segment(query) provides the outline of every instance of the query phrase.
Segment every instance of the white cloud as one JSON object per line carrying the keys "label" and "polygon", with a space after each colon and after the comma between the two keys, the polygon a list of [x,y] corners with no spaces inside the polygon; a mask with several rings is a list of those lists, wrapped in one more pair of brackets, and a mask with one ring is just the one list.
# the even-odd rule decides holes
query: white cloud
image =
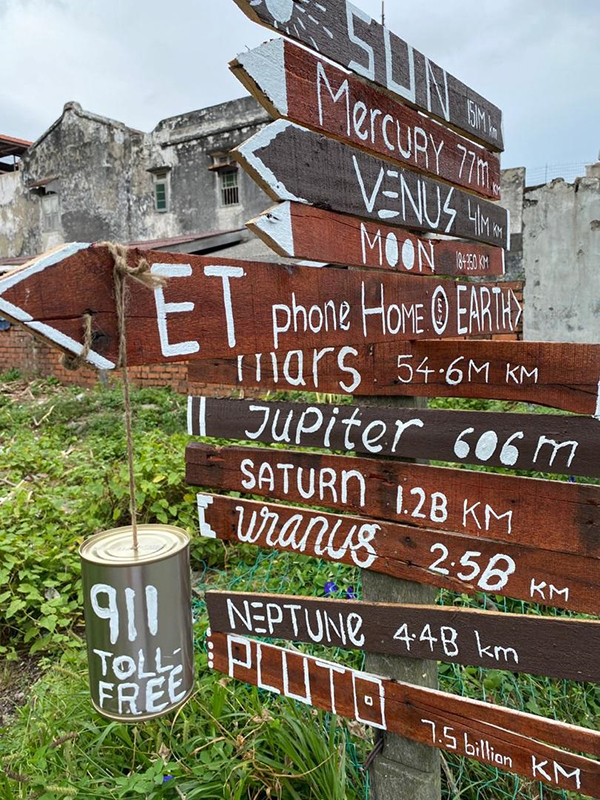
{"label": "white cloud", "polygon": [[[91,111],[119,119],[134,127],[148,130],[165,117],[244,95],[244,90],[230,74],[226,63],[239,52],[269,38],[270,32],[250,22],[231,0],[57,0],[0,0],[0,25],[3,59],[3,79],[0,85],[0,132],[35,139],[59,115],[66,100],[75,100]],[[549,163],[594,161],[600,146],[600,49],[596,43],[600,22],[600,3],[594,0],[442,0],[421,4],[387,0],[387,20],[389,27],[503,109],[505,116],[506,166],[525,164],[532,167]],[[380,15],[381,0],[355,0],[368,14]]]}

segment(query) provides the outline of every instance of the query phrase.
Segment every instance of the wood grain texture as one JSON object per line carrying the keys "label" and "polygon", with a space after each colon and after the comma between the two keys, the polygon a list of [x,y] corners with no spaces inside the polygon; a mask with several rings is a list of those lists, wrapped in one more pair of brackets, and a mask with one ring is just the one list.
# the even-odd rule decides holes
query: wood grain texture
{"label": "wood grain texture", "polygon": [[600,763],[558,748],[579,749],[597,756],[600,743],[600,735],[593,731],[525,713],[363,673],[308,655],[230,634],[212,633],[208,638],[208,659],[209,667],[237,679],[377,728],[390,731],[426,744],[472,758],[533,780],[540,780],[560,789],[573,791],[579,796],[598,797],[600,792]]}
{"label": "wood grain texture", "polygon": [[[469,334],[510,333],[519,327],[522,311],[513,284],[467,284],[385,273],[361,272],[337,268],[323,269],[131,249],[128,256],[131,267],[146,259],[154,272],[167,277],[167,287],[153,291],[133,280],[129,280],[128,326],[128,362],[130,366],[252,353],[294,347],[300,338],[307,347],[456,335],[464,328]],[[91,313],[93,340],[88,362],[102,369],[114,369],[118,351],[118,333],[114,297],[113,258],[105,247],[79,245],[34,264],[0,279],[0,314],[23,325],[62,350],[80,355],[84,336],[84,314]]]}
{"label": "wood grain texture", "polygon": [[189,434],[265,443],[276,443],[346,452],[500,467],[600,478],[599,446],[600,426],[594,417],[558,415],[433,410],[429,409],[393,409],[370,406],[331,406],[314,404],[189,398],[188,429]]}
{"label": "wood grain texture", "polygon": [[233,151],[235,157],[259,184],[274,200],[303,202],[318,207],[412,229],[460,237],[510,249],[509,219],[506,209],[463,190],[413,171],[393,165],[388,161],[281,119],[265,127]]}
{"label": "wood grain texture", "polygon": [[445,275],[459,277],[489,277],[505,275],[505,261],[503,248],[457,240],[425,238],[395,227],[288,201],[273,207],[260,216],[247,223],[247,227],[277,253],[284,257],[316,260],[327,263],[395,271],[409,275]]}
{"label": "wood grain texture", "polygon": [[310,598],[300,596],[217,591],[208,591],[205,596],[211,631],[246,636],[266,636],[270,638],[418,659],[435,660],[578,681],[600,682],[600,622],[446,607]]}
{"label": "wood grain texture", "polygon": [[197,496],[200,532],[202,536],[316,557],[335,563],[342,563],[403,579],[469,594],[487,592],[585,613],[597,614],[600,607],[600,587],[597,580],[599,560],[543,550],[471,536],[424,529],[361,517],[331,514],[303,508],[201,493]]}
{"label": "wood grain texture", "polygon": [[275,39],[240,55],[229,65],[234,74],[274,117],[281,117],[414,169],[463,187],[493,200],[500,200],[500,160],[496,155],[465,139],[329,62],[283,39]]}
{"label": "wood grain texture", "polygon": [[502,115],[499,109],[347,0],[331,0],[326,4],[313,1],[295,3],[290,0],[278,3],[276,8],[273,2],[253,3],[249,0],[235,0],[239,7],[253,20],[280,34],[284,34],[377,84],[401,100],[497,150],[503,150]]}
{"label": "wood grain texture", "polygon": [[264,353],[227,359],[207,359],[191,363],[188,378],[192,382],[267,390],[298,390],[360,396],[388,396],[463,397],[523,401],[583,414],[600,415],[599,390],[600,364],[600,345],[538,342],[464,341],[445,341],[433,340],[367,346]]}
{"label": "wood grain texture", "polygon": [[297,504],[307,504],[424,528],[437,529],[582,556],[600,558],[600,486],[541,480],[489,473],[409,464],[390,459],[354,458],[267,448],[221,447],[192,443],[186,447],[186,479],[188,484],[216,491],[234,491]]}

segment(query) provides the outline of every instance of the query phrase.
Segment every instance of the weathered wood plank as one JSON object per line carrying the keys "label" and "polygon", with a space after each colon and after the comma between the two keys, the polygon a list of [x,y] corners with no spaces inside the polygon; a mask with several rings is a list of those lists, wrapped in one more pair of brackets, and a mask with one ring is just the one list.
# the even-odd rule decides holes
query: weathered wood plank
{"label": "weathered wood plank", "polygon": [[292,444],[298,446],[377,455],[513,468],[600,478],[600,424],[592,417],[559,415],[452,411],[425,409],[391,409],[368,406],[332,405],[231,400],[197,397],[188,399],[188,431],[191,435],[216,437],[266,443]]}
{"label": "weathered wood plank", "polygon": [[235,491],[288,502],[318,506],[425,528],[437,529],[582,556],[600,558],[600,486],[532,479],[492,473],[440,468],[389,460],[328,455],[267,448],[221,447],[192,443],[186,447],[186,479],[188,484],[217,491]]}
{"label": "weathered wood plank", "polygon": [[247,636],[259,636],[417,659],[435,660],[578,681],[600,682],[600,622],[448,607],[365,602],[283,595],[211,591],[205,597],[212,631]]}
{"label": "weathered wood plank", "polygon": [[600,607],[600,586],[598,582],[598,560],[528,547],[471,536],[424,529],[361,517],[331,514],[304,508],[252,501],[204,493],[197,495],[200,532],[202,536],[321,558],[327,561],[346,564],[408,580],[470,594],[488,592],[571,610],[597,614]]}
{"label": "weathered wood plank", "polygon": [[[167,277],[167,287],[152,291],[134,280],[129,280],[128,327],[128,362],[130,366],[294,348],[300,337],[306,347],[462,335],[512,332],[518,328],[522,312],[512,284],[464,284],[386,273],[369,273],[337,268],[321,269],[130,249],[127,262],[133,267],[147,259],[153,273]],[[55,346],[79,356],[82,352],[85,326],[84,315],[91,313],[93,341],[87,362],[102,369],[114,369],[118,351],[118,330],[114,295],[113,258],[105,246],[70,245],[0,279],[0,314],[25,326]]]}
{"label": "weathered wood plank", "polygon": [[469,397],[530,402],[578,413],[600,416],[599,384],[600,372],[600,345],[514,341],[446,341],[432,340],[366,346],[262,353],[227,359],[207,359],[190,364],[189,380],[208,384],[268,390],[298,390],[362,396],[384,396]]}
{"label": "weathered wood plank", "polygon": [[275,39],[240,55],[229,65],[236,76],[273,116],[281,117],[389,159],[463,187],[494,200],[500,200],[500,160],[496,155],[458,135],[327,61],[283,39]]}
{"label": "weathered wood plank", "polygon": [[344,214],[336,213],[290,201],[279,204],[247,223],[247,227],[276,252],[284,257],[316,260],[327,263],[390,270],[413,275],[445,275],[461,277],[482,277],[505,275],[504,249],[498,247],[457,240],[425,238],[393,226],[370,222]]}
{"label": "weathered wood plank", "polygon": [[382,730],[386,730],[444,750],[466,756],[516,774],[585,796],[598,797],[600,792],[600,763],[558,748],[578,749],[598,755],[600,735],[593,731],[494,705],[390,680],[350,669],[319,658],[230,634],[212,633],[208,638],[208,659],[209,667],[239,680]]}
{"label": "weathered wood plank", "polygon": [[233,151],[234,156],[274,200],[302,202],[330,210],[406,227],[411,229],[461,237],[510,249],[509,219],[506,209],[463,190],[410,170],[396,166],[385,160],[280,118],[264,128]]}
{"label": "weathered wood plank", "polygon": [[249,0],[234,0],[252,20],[280,34],[284,34],[377,84],[406,103],[421,110],[497,150],[503,150],[502,115],[499,109],[365,13],[347,0],[330,0],[326,4],[288,0],[253,2]]}

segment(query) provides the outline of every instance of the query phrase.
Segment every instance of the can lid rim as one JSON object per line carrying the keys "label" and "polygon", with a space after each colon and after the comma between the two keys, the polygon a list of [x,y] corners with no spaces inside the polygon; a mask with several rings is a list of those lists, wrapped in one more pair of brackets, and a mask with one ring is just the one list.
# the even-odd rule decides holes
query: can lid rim
{"label": "can lid rim", "polygon": [[190,536],[186,530],[173,526],[158,524],[142,524],[137,526],[140,546],[138,552],[132,550],[132,526],[125,526],[98,532],[87,539],[80,545],[79,552],[81,559],[88,563],[114,567],[128,567],[160,561],[176,555],[185,549],[190,544]]}

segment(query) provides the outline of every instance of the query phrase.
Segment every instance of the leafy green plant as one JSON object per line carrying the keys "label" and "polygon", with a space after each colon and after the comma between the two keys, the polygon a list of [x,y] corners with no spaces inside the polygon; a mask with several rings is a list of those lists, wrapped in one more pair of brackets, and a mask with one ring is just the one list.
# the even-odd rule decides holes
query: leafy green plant
{"label": "leafy green plant", "polygon": [[208,670],[205,655],[199,654],[197,668],[197,692],[178,714],[133,726],[103,720],[90,708],[83,655],[71,655],[62,666],[57,666],[38,683],[20,717],[0,741],[0,796],[9,800],[31,796],[55,800],[57,786],[68,796],[97,799],[142,797],[148,800],[184,796],[190,800],[240,800],[244,798],[285,798],[289,800],[357,800],[364,796],[364,780],[358,761],[370,746],[368,739],[359,739],[360,753],[349,743],[346,723],[291,701],[282,701],[252,687],[238,684]]}

